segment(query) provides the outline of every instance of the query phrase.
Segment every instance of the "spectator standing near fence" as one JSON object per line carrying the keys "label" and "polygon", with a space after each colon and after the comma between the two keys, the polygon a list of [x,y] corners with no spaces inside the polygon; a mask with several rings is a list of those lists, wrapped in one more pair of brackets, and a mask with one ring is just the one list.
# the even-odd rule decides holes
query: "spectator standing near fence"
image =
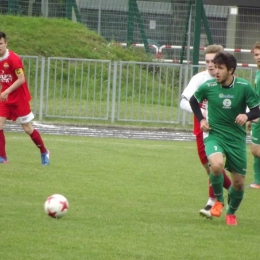
{"label": "spectator standing near fence", "polygon": [[[251,150],[253,157],[254,161],[253,163],[254,177],[254,181],[247,187],[258,189],[260,189],[260,120],[255,120],[255,122],[253,121],[248,122],[247,125],[248,130],[251,130]],[[255,75],[255,80],[254,85],[255,89],[259,96],[260,98],[260,42],[256,42],[253,47],[253,56],[258,68],[258,69]]]}
{"label": "spectator standing near fence", "polygon": [[[237,225],[237,221],[235,213],[243,199],[245,177],[247,169],[246,138],[246,122],[256,119],[260,116],[259,103],[259,97],[249,82],[241,78],[237,78],[233,76],[237,63],[233,55],[226,52],[218,52],[213,60],[216,71],[215,73],[216,79],[210,80],[199,87],[190,100],[191,107],[200,124],[200,128],[204,133],[204,141],[206,153],[210,164],[210,178],[215,195],[217,199],[210,211],[212,216],[220,217],[224,207],[223,186],[223,176],[222,172],[224,167],[231,172],[232,182],[229,192],[230,200],[228,206],[226,217],[226,221],[227,225]],[[201,114],[199,103],[206,99],[207,101],[208,109],[207,119]],[[250,111],[246,113],[247,106]]]}
{"label": "spectator standing near fence", "polygon": [[[193,76],[187,86],[184,90],[182,94],[182,99],[180,105],[181,108],[186,111],[192,113],[192,110],[190,106],[189,101],[195,92],[202,84],[208,80],[213,79],[215,75],[215,70],[213,60],[215,56],[219,51],[223,51],[223,47],[220,45],[210,45],[206,47],[204,54],[205,56],[206,70],[200,72]],[[206,155],[205,148],[203,141],[203,133],[200,128],[200,124],[194,115],[194,128],[193,132],[196,137],[197,151],[200,160],[206,171],[207,175],[211,174],[210,173],[210,169],[208,165],[208,160]],[[209,197],[205,207],[199,211],[199,214],[208,218],[212,218],[210,211],[216,200],[210,180],[209,181],[209,187],[208,191]],[[223,169],[223,174],[224,180],[223,185],[225,189],[229,190],[231,185],[231,181]],[[206,100],[203,100],[200,105],[203,113],[206,113]]]}
{"label": "spectator standing near fence", "polygon": [[15,53],[7,48],[7,38],[5,32],[0,32],[0,82],[1,86],[0,99],[0,163],[7,163],[7,159],[5,145],[5,137],[3,128],[7,119],[19,122],[22,126],[24,130],[30,137],[34,143],[39,148],[41,155],[41,163],[44,165],[49,165],[49,152],[46,148],[39,132],[32,127],[31,121],[34,117],[30,107],[30,103],[31,97],[24,73],[24,67],[21,58]]}

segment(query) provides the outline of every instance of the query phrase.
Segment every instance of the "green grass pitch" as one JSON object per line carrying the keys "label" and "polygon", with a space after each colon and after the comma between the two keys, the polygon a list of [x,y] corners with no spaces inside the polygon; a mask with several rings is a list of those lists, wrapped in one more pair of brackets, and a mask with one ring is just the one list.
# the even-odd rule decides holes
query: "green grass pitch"
{"label": "green grass pitch", "polygon": [[[260,211],[259,203],[260,191],[246,189],[245,196],[237,215],[238,219],[238,227],[227,227],[224,215],[211,221],[200,217],[197,211],[205,205],[207,198],[207,177],[197,157],[195,143],[189,142],[134,140],[107,138],[43,135],[46,145],[51,152],[51,166],[41,166],[39,152],[26,134],[6,133],[7,148],[9,164],[0,166],[0,259],[5,260],[83,260],[87,259],[108,260],[125,260],[143,259],[148,260],[189,259],[193,260],[210,259],[258,259],[260,235],[259,231]],[[66,196],[70,204],[69,212],[61,219],[52,219],[44,213],[43,206],[45,199],[56,192]],[[247,185],[252,179],[252,157],[248,146],[248,168]]]}

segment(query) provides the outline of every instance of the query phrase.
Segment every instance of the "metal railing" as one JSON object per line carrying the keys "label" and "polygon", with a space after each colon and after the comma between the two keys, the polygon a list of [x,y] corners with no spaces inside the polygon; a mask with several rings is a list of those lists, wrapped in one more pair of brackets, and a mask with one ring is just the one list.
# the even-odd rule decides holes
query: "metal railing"
{"label": "metal railing", "polygon": [[[21,56],[25,66],[26,75],[27,79],[33,99],[31,104],[33,112],[40,121],[49,118],[59,119],[64,118],[76,120],[95,120],[106,121],[112,124],[119,121],[126,122],[145,122],[177,125],[181,123],[183,127],[193,123],[192,116],[179,108],[182,91],[191,78],[194,66],[189,64],[178,64],[154,62],[141,62],[98,60],[66,58],[58,57],[41,58],[33,56]],[[236,76],[245,78],[252,83],[256,68],[250,67],[238,67],[236,71]],[[198,70],[204,70],[204,65],[198,65]]]}

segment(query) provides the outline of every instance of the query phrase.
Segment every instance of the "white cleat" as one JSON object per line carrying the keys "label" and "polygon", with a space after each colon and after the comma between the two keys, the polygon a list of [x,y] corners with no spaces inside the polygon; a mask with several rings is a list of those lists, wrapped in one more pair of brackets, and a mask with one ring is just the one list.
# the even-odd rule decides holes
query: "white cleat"
{"label": "white cleat", "polygon": [[213,207],[209,205],[207,205],[207,206],[199,211],[199,215],[203,217],[207,217],[205,218],[210,219],[211,219],[212,221],[213,217],[210,212],[210,209]]}

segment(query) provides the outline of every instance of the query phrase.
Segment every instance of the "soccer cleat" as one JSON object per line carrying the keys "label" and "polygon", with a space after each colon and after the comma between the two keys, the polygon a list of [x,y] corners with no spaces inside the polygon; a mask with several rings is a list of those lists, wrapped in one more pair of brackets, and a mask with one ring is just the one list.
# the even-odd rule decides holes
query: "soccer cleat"
{"label": "soccer cleat", "polygon": [[0,157],[0,163],[7,164],[8,163],[7,158],[5,158],[1,156]]}
{"label": "soccer cleat", "polygon": [[252,183],[248,186],[249,188],[260,189],[260,185],[255,183]]}
{"label": "soccer cleat", "polygon": [[50,152],[47,150],[48,151],[42,154],[41,155],[41,159],[42,165],[49,165],[50,163]]}
{"label": "soccer cleat", "polygon": [[222,202],[218,201],[217,200],[211,209],[210,212],[211,215],[216,217],[220,217],[223,209],[224,208],[224,204]]}
{"label": "soccer cleat", "polygon": [[211,205],[206,205],[204,208],[199,211],[199,215],[203,217],[206,217],[207,219],[211,219],[212,221],[213,217],[210,212],[210,211],[212,207]]}
{"label": "soccer cleat", "polygon": [[227,214],[226,217],[226,223],[227,225],[231,225],[236,226],[237,224],[236,216],[234,214],[230,215]]}

